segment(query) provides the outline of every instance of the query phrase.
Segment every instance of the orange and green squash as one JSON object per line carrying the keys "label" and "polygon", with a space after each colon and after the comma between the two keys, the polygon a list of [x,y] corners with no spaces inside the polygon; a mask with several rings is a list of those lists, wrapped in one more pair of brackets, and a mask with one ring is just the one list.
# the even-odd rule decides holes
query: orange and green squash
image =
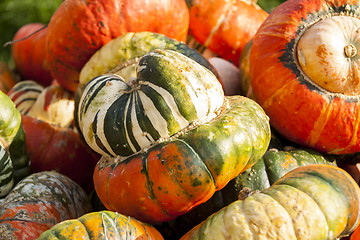
{"label": "orange and green squash", "polygon": [[270,118],[271,125],[281,134],[292,141],[307,147],[313,148],[321,152],[332,154],[352,154],[360,151],[360,110],[359,95],[360,91],[359,56],[360,41],[358,31],[360,25],[359,12],[360,2],[351,0],[327,0],[323,1],[311,0],[290,0],[283,3],[271,12],[269,16],[260,27],[254,37],[250,55],[250,77],[251,85],[255,99],[262,107]]}
{"label": "orange and green squash", "polygon": [[0,226],[2,239],[21,240],[33,240],[40,236],[41,233],[51,228],[56,224],[65,220],[77,218],[91,211],[91,205],[87,195],[81,187],[69,178],[61,174],[54,171],[48,172],[44,171],[39,173],[34,173],[23,179],[15,186],[0,204]]}
{"label": "orange and green squash", "polygon": [[132,239],[157,240],[162,240],[164,239],[160,233],[151,225],[141,222],[133,218],[125,216],[115,212],[109,211],[100,211],[98,212],[92,212],[84,215],[76,219],[67,220],[57,224],[50,229],[42,233],[37,240],[58,240],[62,239],[73,240],[88,240],[111,239],[124,239],[128,240]]}
{"label": "orange and green squash", "polygon": [[125,33],[130,32],[148,31],[152,32],[161,33],[169,37],[185,42],[189,24],[189,14],[188,9],[184,0],[164,0],[154,1],[134,0],[130,1],[120,0],[101,0],[95,1],[87,0],[83,1],[71,0],[67,0],[61,4],[52,16],[48,26],[47,43],[47,59],[52,76],[66,89],[75,92],[79,81],[79,73],[83,66],[96,51],[111,40]]}
{"label": "orange and green squash", "polygon": [[301,166],[289,172],[270,187],[261,191],[254,193],[243,200],[237,200],[211,216],[184,235],[180,240],[193,239],[260,239],[275,240],[307,239],[311,240],[334,239],[349,235],[359,225],[360,215],[360,189],[358,185],[347,172],[338,167],[324,164],[314,164],[306,166]]}
{"label": "orange and green squash", "polygon": [[94,177],[95,190],[106,208],[148,223],[167,221],[186,213],[196,206],[204,202],[241,172],[255,164],[265,152],[269,144],[271,136],[268,117],[254,100],[239,96],[225,97],[220,83],[212,72],[192,59],[176,51],[156,49],[146,54],[138,61],[136,78],[127,82],[120,76],[107,74],[96,77],[87,83],[79,102],[78,114],[79,126],[86,141],[92,148],[103,156],[95,168]]}

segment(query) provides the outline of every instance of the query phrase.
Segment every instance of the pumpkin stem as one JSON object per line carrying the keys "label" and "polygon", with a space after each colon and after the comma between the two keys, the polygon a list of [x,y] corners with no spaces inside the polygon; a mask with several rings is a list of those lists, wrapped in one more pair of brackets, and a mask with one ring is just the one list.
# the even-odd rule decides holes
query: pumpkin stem
{"label": "pumpkin stem", "polygon": [[349,44],[344,47],[344,52],[346,57],[351,58],[357,55],[357,51],[356,47],[352,44]]}
{"label": "pumpkin stem", "polygon": [[44,26],[37,30],[27,36],[23,38],[11,41],[6,42],[3,46],[4,47],[9,46],[7,45],[11,45],[18,42],[25,40],[39,32],[47,27],[47,25]]}

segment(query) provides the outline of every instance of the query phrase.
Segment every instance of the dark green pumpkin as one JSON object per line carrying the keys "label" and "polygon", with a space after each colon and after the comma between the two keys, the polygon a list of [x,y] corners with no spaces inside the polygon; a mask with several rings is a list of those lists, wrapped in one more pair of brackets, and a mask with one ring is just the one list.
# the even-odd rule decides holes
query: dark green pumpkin
{"label": "dark green pumpkin", "polygon": [[[2,170],[0,174],[0,197],[5,196],[13,186],[23,178],[30,174],[29,159],[28,153],[26,147],[25,133],[22,126],[21,119],[21,115],[10,98],[7,95],[0,91],[0,107],[1,111],[0,118],[0,142],[2,155],[0,161],[0,166],[2,166]],[[11,161],[8,161],[10,157]]]}

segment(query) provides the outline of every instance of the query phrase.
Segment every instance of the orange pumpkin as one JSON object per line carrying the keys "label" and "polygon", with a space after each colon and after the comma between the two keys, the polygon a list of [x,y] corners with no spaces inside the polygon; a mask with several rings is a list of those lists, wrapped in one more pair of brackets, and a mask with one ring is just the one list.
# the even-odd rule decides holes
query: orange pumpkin
{"label": "orange pumpkin", "polygon": [[16,33],[13,38],[13,42],[11,50],[12,58],[18,71],[23,79],[30,79],[38,82],[44,86],[50,85],[53,79],[47,65],[46,56],[46,43],[47,27],[45,27],[45,24],[39,23],[30,23],[21,27]]}
{"label": "orange pumpkin", "polygon": [[235,0],[236,1],[219,0],[215,1],[203,0],[192,0],[187,1],[189,9],[190,15],[189,35],[193,36],[200,43],[223,58],[230,61],[236,65],[238,65],[241,52],[246,43],[251,40],[260,26],[268,15],[268,13],[258,6],[255,1]]}
{"label": "orange pumpkin", "polygon": [[147,31],[161,33],[168,37],[176,39],[180,41],[185,41],[187,34],[189,22],[189,13],[186,4],[184,0],[170,0],[152,1],[134,0],[130,1],[120,0],[76,1],[78,0],[67,0],[62,3],[53,15],[48,26],[47,46],[49,67],[54,78],[66,89],[75,92],[79,81],[79,72],[92,55],[102,46],[111,40],[127,32],[132,32]]}
{"label": "orange pumpkin", "polygon": [[310,147],[322,152],[334,154],[351,154],[360,151],[360,105],[359,101],[360,85],[359,57],[358,50],[360,43],[358,31],[360,27],[359,12],[360,2],[352,0],[328,0],[324,1],[312,0],[289,0],[280,5],[272,12],[259,29],[253,40],[250,56],[250,79],[255,99],[263,107],[270,119],[271,125],[283,135],[294,142]]}

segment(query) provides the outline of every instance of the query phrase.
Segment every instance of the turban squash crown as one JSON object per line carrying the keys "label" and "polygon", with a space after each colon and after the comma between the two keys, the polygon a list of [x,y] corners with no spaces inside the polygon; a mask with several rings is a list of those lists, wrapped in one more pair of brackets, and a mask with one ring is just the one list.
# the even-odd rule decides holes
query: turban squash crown
{"label": "turban squash crown", "polygon": [[103,74],[95,77],[84,85],[78,105],[78,125],[89,146],[103,155],[94,172],[94,184],[96,192],[106,208],[148,223],[167,221],[185,213],[209,199],[215,191],[221,189],[233,178],[260,159],[267,149],[271,137],[268,117],[255,101],[241,96],[225,97],[221,84],[211,71],[191,58],[173,49],[155,49],[139,57],[136,67],[136,76],[125,80],[122,76],[114,74]]}
{"label": "turban squash crown", "polygon": [[359,76],[359,53],[360,41],[358,32],[360,27],[359,12],[360,8],[359,1],[329,0],[324,1],[306,0],[295,1],[289,0],[277,7],[262,24],[254,38],[250,56],[250,80],[255,99],[263,108],[269,117],[271,125],[283,135],[293,141],[322,152],[333,154],[352,154],[360,151],[360,139]]}

